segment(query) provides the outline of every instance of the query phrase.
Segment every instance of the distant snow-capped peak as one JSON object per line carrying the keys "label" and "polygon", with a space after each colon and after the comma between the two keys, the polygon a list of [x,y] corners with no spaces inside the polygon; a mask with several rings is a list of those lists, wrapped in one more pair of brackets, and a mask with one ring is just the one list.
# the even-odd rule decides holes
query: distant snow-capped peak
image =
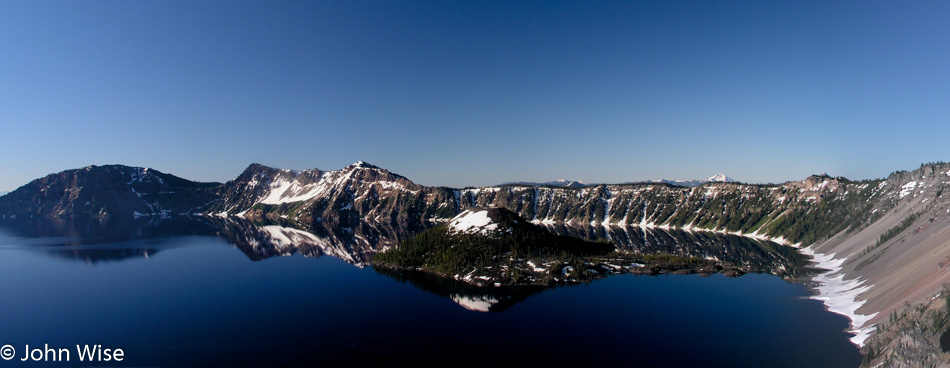
{"label": "distant snow-capped peak", "polygon": [[672,185],[687,187],[694,187],[702,185],[707,183],[718,182],[736,182],[735,180],[725,175],[725,174],[720,173],[715,175],[704,180],[671,180],[663,179],[653,180],[647,181],[653,183],[664,183]]}
{"label": "distant snow-capped peak", "polygon": [[380,168],[376,166],[368,163],[364,161],[357,161],[357,162],[348,166],[348,167],[361,168],[373,168],[377,169]]}
{"label": "distant snow-capped peak", "polygon": [[706,179],[706,182],[735,182],[735,180],[729,177],[722,173],[719,173],[715,175]]}
{"label": "distant snow-capped peak", "polygon": [[542,184],[546,185],[566,187],[581,187],[589,185],[585,183],[584,184],[583,180],[576,180],[578,181],[571,180],[561,179],[550,182],[544,183]]}

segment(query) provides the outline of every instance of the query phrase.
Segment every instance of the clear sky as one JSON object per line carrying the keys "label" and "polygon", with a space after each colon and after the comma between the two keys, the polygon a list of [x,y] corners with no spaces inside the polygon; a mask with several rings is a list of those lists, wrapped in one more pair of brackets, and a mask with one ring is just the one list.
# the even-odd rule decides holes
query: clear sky
{"label": "clear sky", "polygon": [[858,179],[883,177],[895,170],[916,168],[920,163],[950,159],[950,1],[621,1],[567,2],[545,1],[259,1],[0,1],[0,191],[8,191],[46,174],[93,164],[117,163],[150,167],[198,181],[228,181],[253,162],[286,169],[337,169],[362,159],[426,185],[479,186],[519,180],[544,181],[564,178],[597,182],[706,178],[720,171],[745,182],[782,182],[821,172]]}

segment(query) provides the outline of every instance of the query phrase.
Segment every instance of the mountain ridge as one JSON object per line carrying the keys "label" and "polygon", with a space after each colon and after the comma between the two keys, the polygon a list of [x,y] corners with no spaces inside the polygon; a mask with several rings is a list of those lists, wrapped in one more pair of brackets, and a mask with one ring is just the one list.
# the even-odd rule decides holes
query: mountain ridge
{"label": "mountain ridge", "polygon": [[[812,176],[804,180],[776,185],[764,184],[739,184],[724,175],[710,177],[722,181],[707,181],[695,187],[667,183],[647,182],[616,184],[590,184],[583,187],[509,184],[498,186],[459,189],[421,186],[402,176],[361,161],[338,170],[326,171],[314,169],[300,171],[274,168],[255,163],[250,165],[236,178],[225,183],[197,183],[165,174],[155,170],[117,165],[111,166],[134,172],[152,173],[180,186],[208,189],[214,187],[215,194],[208,203],[194,205],[191,212],[174,212],[267,217],[272,215],[304,221],[320,221],[345,211],[358,211],[362,220],[394,219],[392,210],[406,207],[416,211],[404,211],[402,218],[422,216],[424,220],[435,221],[451,218],[467,207],[508,207],[522,216],[540,222],[562,222],[581,221],[600,223],[690,227],[707,227],[708,223],[685,222],[682,212],[676,219],[667,218],[673,213],[661,212],[644,213],[654,207],[646,203],[642,209],[625,208],[622,219],[610,203],[616,193],[642,197],[656,191],[665,192],[666,196],[697,196],[696,187],[708,188],[704,196],[741,188],[747,191],[751,188],[786,188],[806,186],[818,196],[796,196],[796,201],[819,201],[829,192],[825,187],[815,188],[812,184],[819,181],[833,181],[829,188],[838,189],[840,181],[851,182],[846,179],[823,176]],[[11,209],[10,199],[20,196],[17,192],[39,181],[51,182],[51,178],[97,167],[91,166],[81,169],[69,170],[38,179],[0,199],[0,215],[14,215],[16,208]],[[555,197],[570,201],[570,197],[582,199],[592,195],[601,197],[601,203],[572,203],[576,208],[570,209],[544,202]],[[40,209],[30,215],[70,217],[70,211],[54,213]],[[714,222],[729,231],[743,230],[720,222]],[[160,214],[165,212],[153,210],[139,214]],[[787,196],[771,196],[784,202]]]}
{"label": "mountain ridge", "polygon": [[32,181],[0,198],[0,215],[25,214],[59,218],[88,217],[103,218],[144,214],[169,216],[173,214],[188,213],[195,208],[194,204],[211,198],[213,191],[220,183],[204,183],[192,181],[149,168],[114,165],[93,165],[48,175]]}

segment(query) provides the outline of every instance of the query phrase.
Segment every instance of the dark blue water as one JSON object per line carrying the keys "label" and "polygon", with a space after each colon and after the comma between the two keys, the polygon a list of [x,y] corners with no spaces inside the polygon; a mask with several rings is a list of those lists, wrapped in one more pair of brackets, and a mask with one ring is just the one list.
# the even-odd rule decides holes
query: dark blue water
{"label": "dark blue water", "polygon": [[88,243],[78,239],[22,237],[0,227],[0,344],[12,344],[17,355],[0,366],[29,366],[22,361],[24,345],[73,349],[70,362],[40,362],[33,366],[80,366],[74,345],[97,344],[125,351],[123,362],[95,363],[99,366],[279,366],[360,365],[406,362],[417,365],[530,364],[622,364],[626,366],[851,367],[859,365],[860,356],[844,332],[848,319],[825,311],[819,302],[805,299],[806,289],[771,275],[748,274],[740,277],[677,275],[655,277],[626,275],[613,276],[584,285],[531,291],[500,313],[483,313],[467,310],[440,294],[328,256],[314,258],[295,255],[254,261],[223,238],[211,236],[161,236]]}

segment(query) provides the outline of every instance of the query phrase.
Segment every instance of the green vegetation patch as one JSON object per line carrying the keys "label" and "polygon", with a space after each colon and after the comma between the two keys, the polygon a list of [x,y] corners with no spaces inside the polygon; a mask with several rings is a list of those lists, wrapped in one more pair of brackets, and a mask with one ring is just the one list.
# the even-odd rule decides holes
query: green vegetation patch
{"label": "green vegetation patch", "polygon": [[377,255],[374,259],[374,264],[413,269],[424,269],[448,276],[462,274],[470,270],[502,265],[520,259],[569,259],[577,257],[605,255],[613,251],[615,247],[612,243],[601,241],[594,242],[568,236],[553,234],[537,226],[510,218],[506,218],[499,222],[499,231],[483,234],[458,233],[450,231],[447,225],[443,224],[427,230],[401,242],[392,249]]}

